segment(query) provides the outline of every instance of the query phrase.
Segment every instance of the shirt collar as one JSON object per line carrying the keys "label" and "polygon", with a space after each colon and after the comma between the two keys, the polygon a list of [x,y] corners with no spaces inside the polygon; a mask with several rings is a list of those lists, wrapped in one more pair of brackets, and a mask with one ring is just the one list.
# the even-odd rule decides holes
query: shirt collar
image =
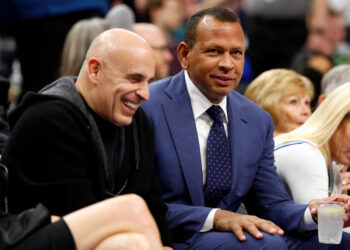
{"label": "shirt collar", "polygon": [[[205,97],[201,92],[194,84],[190,78],[186,70],[184,71],[185,77],[185,81],[187,89],[189,94],[193,112],[194,116],[195,120],[196,119],[204,113],[214,104]],[[227,97],[225,96],[223,100],[218,104],[224,112],[224,120],[227,124],[228,120],[227,117]]]}

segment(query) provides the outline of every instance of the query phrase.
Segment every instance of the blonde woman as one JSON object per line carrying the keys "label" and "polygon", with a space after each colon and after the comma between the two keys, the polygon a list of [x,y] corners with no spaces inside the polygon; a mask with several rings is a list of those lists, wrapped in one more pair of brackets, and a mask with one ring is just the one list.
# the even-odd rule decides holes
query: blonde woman
{"label": "blonde woman", "polygon": [[271,115],[275,126],[274,136],[291,131],[303,124],[308,119],[311,114],[311,107],[310,103],[314,96],[314,88],[312,82],[307,78],[299,74],[292,70],[284,69],[272,69],[261,74],[250,83],[245,93],[246,97],[256,103]]}
{"label": "blonde woman", "polygon": [[301,204],[308,203],[311,199],[335,195],[341,193],[341,178],[338,170],[336,164],[350,165],[350,81],[334,90],[321,104],[306,122],[294,131],[279,136],[275,138],[275,163],[278,173],[282,178],[289,189],[294,201]]}

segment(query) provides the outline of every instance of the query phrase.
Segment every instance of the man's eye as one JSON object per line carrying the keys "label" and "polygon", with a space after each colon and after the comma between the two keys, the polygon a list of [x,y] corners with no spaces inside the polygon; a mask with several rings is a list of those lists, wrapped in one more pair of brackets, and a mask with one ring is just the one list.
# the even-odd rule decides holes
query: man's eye
{"label": "man's eye", "polygon": [[209,53],[218,53],[218,50],[216,49],[210,49],[206,51]]}
{"label": "man's eye", "polygon": [[243,54],[242,51],[238,50],[236,51],[234,51],[233,54],[236,55],[242,55]]}

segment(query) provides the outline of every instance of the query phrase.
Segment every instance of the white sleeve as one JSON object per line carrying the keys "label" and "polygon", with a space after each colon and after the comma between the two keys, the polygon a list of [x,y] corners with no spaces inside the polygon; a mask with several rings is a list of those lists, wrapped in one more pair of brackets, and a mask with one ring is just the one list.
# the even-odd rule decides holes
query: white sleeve
{"label": "white sleeve", "polygon": [[208,215],[204,224],[201,230],[200,229],[201,234],[203,232],[207,232],[213,229],[213,226],[214,216],[217,210],[220,210],[217,208],[213,208]]}
{"label": "white sleeve", "polygon": [[309,144],[304,143],[300,144],[292,145],[279,149],[275,151],[275,163],[278,173],[287,185],[289,188],[294,202],[300,204],[308,204],[310,200],[317,198],[323,198],[328,197],[328,174],[325,160],[321,152]]}

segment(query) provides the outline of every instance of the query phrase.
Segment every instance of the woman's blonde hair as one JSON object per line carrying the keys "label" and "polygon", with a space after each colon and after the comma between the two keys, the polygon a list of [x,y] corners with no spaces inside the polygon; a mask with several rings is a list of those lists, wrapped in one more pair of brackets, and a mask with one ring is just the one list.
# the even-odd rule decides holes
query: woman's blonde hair
{"label": "woman's blonde hair", "polygon": [[280,100],[288,96],[295,95],[302,95],[300,96],[308,95],[312,100],[314,96],[314,88],[312,82],[307,78],[303,76],[292,70],[284,69],[272,69],[262,73],[249,84],[247,89],[245,92],[245,96],[260,106],[271,115],[274,122],[275,126],[279,123],[280,112],[279,105]]}
{"label": "woman's blonde hair", "polygon": [[60,76],[77,76],[82,66],[85,59],[86,54],[91,43],[99,34],[108,29],[112,28],[112,26],[109,22],[102,18],[93,18],[89,19],[85,19],[81,20],[74,24],[68,33],[65,42],[62,52],[60,72]]}
{"label": "woman's blonde hair", "polygon": [[305,123],[298,128],[288,133],[277,136],[275,139],[276,145],[294,139],[303,139],[312,142],[323,154],[326,160],[327,164],[330,164],[332,160],[329,145],[329,141],[332,136],[341,123],[346,120],[350,120],[350,82],[348,82],[334,90],[320,105]]}

